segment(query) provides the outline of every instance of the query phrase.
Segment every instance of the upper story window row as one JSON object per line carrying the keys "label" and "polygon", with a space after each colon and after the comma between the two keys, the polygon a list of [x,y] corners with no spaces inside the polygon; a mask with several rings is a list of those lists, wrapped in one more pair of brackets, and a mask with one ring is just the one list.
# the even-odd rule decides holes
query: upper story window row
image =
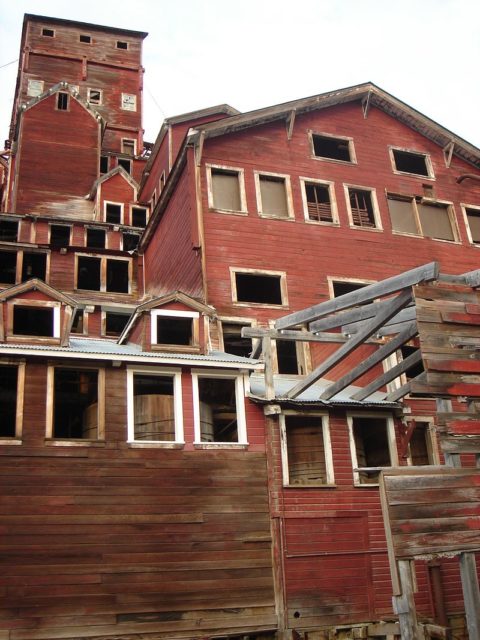
{"label": "upper story window row", "polygon": [[[48,38],[56,38],[56,33],[55,29],[48,27],[41,27],[41,36]],[[81,33],[78,36],[78,42],[85,44],[92,44],[93,40],[91,34]],[[115,40],[114,48],[122,50],[129,50],[129,42],[122,40]]]}

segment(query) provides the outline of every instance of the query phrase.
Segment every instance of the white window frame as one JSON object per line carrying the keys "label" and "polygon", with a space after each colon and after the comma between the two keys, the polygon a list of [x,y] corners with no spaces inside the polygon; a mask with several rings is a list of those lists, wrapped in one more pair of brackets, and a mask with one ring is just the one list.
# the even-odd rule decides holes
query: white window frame
{"label": "white window frame", "polygon": [[[129,295],[132,291],[132,262],[131,258],[125,258],[114,256],[109,256],[87,253],[76,253],[75,256],[74,279],[75,291],[98,291],[110,293],[114,295]],[[78,289],[78,259],[79,257],[96,258],[100,259],[100,289]],[[128,262],[128,292],[123,292],[107,291],[106,287],[107,283],[107,278],[106,274],[107,270],[107,264],[108,260]]]}
{"label": "white window frame", "polygon": [[376,280],[363,279],[331,276],[327,276],[327,284],[329,293],[329,297],[332,299],[335,298],[334,283],[347,283],[362,285],[367,286],[373,284],[378,281]]}
{"label": "white window frame", "polygon": [[[344,183],[343,185],[350,228],[365,231],[381,232],[383,229],[375,188],[364,186]],[[353,217],[351,207],[349,189],[366,191],[370,193],[375,224],[375,227],[365,227],[353,224]]]}
{"label": "white window frame", "polygon": [[[95,106],[101,106],[103,103],[103,90],[90,87],[88,87],[87,90],[87,103],[92,105]],[[91,92],[98,92],[99,94],[99,100],[97,101],[92,101],[91,98]]]}
{"label": "white window frame", "polygon": [[347,421],[349,437],[351,458],[353,472],[354,486],[363,488],[367,487],[378,487],[378,483],[361,483],[358,468],[358,462],[353,429],[353,422],[354,418],[363,418],[382,419],[386,421],[387,438],[391,465],[383,468],[389,468],[398,466],[398,453],[396,443],[394,421],[393,417],[390,413],[371,412],[365,413],[349,412],[347,415]]}
{"label": "white window frame", "polygon": [[[311,153],[311,158],[317,160],[337,163],[347,165],[357,164],[357,159],[354,145],[354,141],[352,137],[311,130],[308,130],[308,134]],[[315,155],[313,139],[315,135],[336,140],[345,141],[348,143],[350,160],[344,160]]]}
{"label": "white window frame", "polygon": [[[244,215],[248,214],[246,199],[245,182],[245,173],[243,168],[223,165],[211,164],[206,164],[208,203],[209,209],[220,212],[229,214]],[[237,177],[241,207],[240,210],[217,208],[214,204],[212,169],[237,174]]]}
{"label": "white window frame", "polygon": [[[60,442],[73,442],[76,444],[88,446],[89,443],[105,439],[105,367],[82,365],[65,365],[58,363],[47,367],[47,393],[46,416],[46,431],[45,438]],[[97,372],[97,438],[59,438],[54,435],[54,413],[55,399],[54,394],[55,384],[55,369],[74,369],[78,371],[84,370]]]}
{"label": "white window frame", "polygon": [[30,78],[27,84],[27,96],[32,97],[37,97],[41,95],[44,91],[44,81],[36,79]]}
{"label": "white window frame", "polygon": [[[328,226],[339,226],[338,210],[334,186],[334,182],[305,177],[300,177],[301,192],[304,215],[305,221],[310,224]],[[332,222],[313,220],[309,218],[307,197],[306,192],[306,184],[309,183],[315,184],[326,187],[329,193],[332,218]]]}
{"label": "white window frame", "polygon": [[[412,207],[413,215],[417,230],[416,234],[395,230],[392,228],[392,234],[423,238],[439,242],[444,242],[460,244],[460,237],[457,219],[453,202],[424,196],[421,199],[421,204],[430,205],[443,205],[446,209],[454,240],[443,239],[425,235],[422,228],[420,217],[417,206],[417,201],[416,196],[399,194],[391,192],[386,192],[387,204],[388,209],[388,199],[394,200],[398,199],[406,202],[409,201]],[[467,224],[467,233],[469,233],[468,222]],[[390,210],[389,212],[389,219],[391,224]]]}
{"label": "white window frame", "polygon": [[[245,399],[245,391],[246,387],[244,377],[242,374],[226,371],[192,369],[191,373],[192,377],[193,402],[194,424],[194,444],[200,447],[207,448],[235,448],[248,446],[246,422]],[[200,378],[219,379],[235,379],[236,409],[237,420],[238,442],[233,443],[229,442],[202,442],[201,437],[200,410],[199,385],[198,383]]]}
{"label": "white window frame", "polygon": [[[136,209],[140,209],[145,210],[145,218],[146,222],[145,226],[148,224],[149,218],[149,207],[141,205],[131,204],[129,214],[130,212],[130,226],[135,226],[133,223],[133,210]],[[141,228],[143,229],[144,227],[135,227],[137,228]]]}
{"label": "white window frame", "polygon": [[[127,443],[131,445],[152,447],[153,446],[160,446],[166,448],[184,444],[183,409],[181,370],[177,368],[154,368],[148,367],[136,366],[127,368]],[[170,377],[173,379],[174,401],[175,441],[143,440],[136,440],[134,430],[134,378],[135,374],[142,375],[164,377]]]}
{"label": "white window frame", "polygon": [[[283,486],[288,487],[292,487],[296,489],[318,487],[327,487],[335,486],[334,468],[330,432],[329,416],[327,412],[305,412],[292,410],[290,411],[285,411],[280,414],[280,428],[281,446]],[[286,423],[286,416],[304,416],[310,418],[318,418],[321,422],[321,430],[325,455],[325,463],[327,483],[316,483],[300,484],[290,483],[288,460],[288,443]]]}
{"label": "white window frame", "polygon": [[0,366],[6,366],[18,369],[17,370],[17,389],[16,396],[15,419],[15,436],[10,436],[0,437],[0,445],[21,444],[22,433],[23,429],[24,400],[25,382],[25,372],[26,366],[25,362],[12,363],[11,361],[4,361],[0,360]]}
{"label": "white window frame", "polygon": [[[137,111],[137,98],[136,94],[125,93],[121,93],[121,109],[126,111],[135,112]],[[133,99],[131,104],[125,101],[130,99],[131,98]]]}
{"label": "white window frame", "polygon": [[[410,176],[426,180],[435,180],[433,165],[429,154],[427,153],[411,149],[394,146],[389,146],[388,148],[393,174]],[[397,151],[423,157],[425,160],[425,164],[427,169],[428,175],[419,174],[410,172],[401,171],[397,169],[394,155],[394,151]]]}
{"label": "white window frame", "polygon": [[480,242],[474,242],[470,227],[468,216],[467,209],[470,209],[478,212],[480,218],[480,206],[461,203],[460,205],[463,216],[469,242],[473,246],[480,247]]}
{"label": "white window frame", "polygon": [[[137,154],[137,140],[133,138],[122,138],[121,141],[121,152],[126,155],[132,156],[136,156]],[[133,143],[133,154],[131,154],[127,151],[125,149],[124,143],[126,142]]]}
{"label": "white window frame", "polygon": [[[177,351],[179,348],[191,350],[199,347],[199,312],[192,311],[170,310],[165,310],[151,310],[151,342],[152,346],[172,347],[175,346]],[[188,318],[192,319],[192,345],[177,345],[166,343],[159,343],[157,340],[157,317]]]}
{"label": "white window frame", "polygon": [[[124,204],[120,202],[111,201],[107,200],[104,200],[103,207],[103,221],[108,224],[113,224],[115,225],[124,224]],[[120,206],[120,221],[117,223],[107,222],[107,205],[110,204]]]}
{"label": "white window frame", "polygon": [[[7,302],[8,316],[8,321],[9,329],[7,335],[15,338],[18,340],[25,339],[30,340],[34,338],[37,340],[59,340],[61,327],[60,317],[61,303],[56,301],[50,301],[26,299],[14,299],[14,300]],[[14,333],[14,307],[22,307],[40,309],[53,309],[52,322],[52,336],[43,336],[19,334]]]}
{"label": "white window frame", "polygon": [[[288,299],[286,272],[282,271],[268,270],[262,270],[238,267],[230,267],[230,275],[232,295],[232,301],[235,306],[250,307],[259,307],[279,309],[280,308],[287,308],[289,304]],[[236,275],[237,273],[242,274],[249,274],[263,276],[272,276],[279,277],[280,281],[280,290],[282,302],[281,304],[252,302],[239,301],[237,296]]]}
{"label": "white window frame", "polygon": [[[290,175],[265,171],[254,170],[254,174],[257,208],[258,215],[263,218],[287,221],[295,221],[291,185]],[[287,210],[288,215],[285,217],[263,212],[263,206],[261,192],[261,177],[263,176],[278,178],[284,181]]]}

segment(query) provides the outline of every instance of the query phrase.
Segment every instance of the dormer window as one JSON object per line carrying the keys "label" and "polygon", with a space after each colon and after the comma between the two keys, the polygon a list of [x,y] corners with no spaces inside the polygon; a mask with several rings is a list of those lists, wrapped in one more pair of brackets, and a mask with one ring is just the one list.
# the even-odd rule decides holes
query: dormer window
{"label": "dormer window", "polygon": [[16,336],[28,337],[32,336],[37,337],[60,338],[60,304],[46,306],[45,303],[30,301],[16,301],[10,306],[11,314],[11,335]]}
{"label": "dormer window", "polygon": [[65,92],[59,92],[57,95],[57,99],[56,106],[57,110],[68,110],[69,102],[69,94]]}
{"label": "dormer window", "polygon": [[199,312],[168,310],[155,310],[151,312],[151,340],[152,346],[160,345],[164,348],[174,347],[181,350],[198,349],[199,345]]}

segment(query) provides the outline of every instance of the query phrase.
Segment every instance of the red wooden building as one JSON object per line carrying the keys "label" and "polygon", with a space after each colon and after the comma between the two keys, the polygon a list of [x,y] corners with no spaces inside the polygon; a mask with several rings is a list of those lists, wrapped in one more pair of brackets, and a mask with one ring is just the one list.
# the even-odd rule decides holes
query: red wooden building
{"label": "red wooden building", "polygon": [[[385,466],[438,464],[442,460],[435,434],[436,408],[432,399],[398,393],[399,387],[422,371],[420,361],[371,394],[359,392],[381,373],[408,359],[419,347],[413,335],[352,385],[326,398],[326,389],[391,338],[377,337],[294,398],[287,393],[334,353],[336,339],[277,341],[261,357],[260,339],[284,316],[436,260],[448,275],[476,270],[480,238],[480,150],[370,83],[243,114],[226,105],[166,119],[154,145],[143,144],[141,124],[142,79],[141,44],[147,34],[29,15],[24,23],[0,229],[0,352],[2,561],[0,639],[217,637],[286,634],[366,638],[398,634],[378,489],[378,471]],[[463,633],[463,600],[455,562],[416,562],[417,606],[422,620]],[[266,382],[263,360],[275,373]]]}

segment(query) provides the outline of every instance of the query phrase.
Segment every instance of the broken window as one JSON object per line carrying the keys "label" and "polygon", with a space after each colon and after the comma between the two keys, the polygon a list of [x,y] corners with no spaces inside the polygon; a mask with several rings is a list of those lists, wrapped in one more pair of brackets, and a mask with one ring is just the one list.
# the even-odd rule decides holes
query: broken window
{"label": "broken window", "polygon": [[57,106],[57,110],[68,110],[69,100],[69,94],[64,92],[59,92],[57,95],[57,100],[56,104]]}
{"label": "broken window", "polygon": [[370,417],[349,417],[352,449],[352,459],[354,470],[355,484],[378,484],[380,469],[392,465],[392,458],[390,447],[393,426],[388,418]]}
{"label": "broken window", "polygon": [[313,152],[316,157],[347,162],[353,162],[353,140],[346,138],[340,138],[318,134],[312,134],[312,138]]}
{"label": "broken window", "polygon": [[132,170],[132,161],[128,159],[120,158],[118,158],[117,163],[118,161],[118,166],[122,167],[128,174],[131,174]]}
{"label": "broken window", "polygon": [[0,438],[14,438],[17,434],[17,392],[18,386],[19,370],[17,366],[4,365],[0,365],[0,412],[1,416],[0,425]]}
{"label": "broken window", "polygon": [[409,461],[411,465],[416,466],[436,464],[434,449],[434,445],[432,440],[429,422],[419,421],[415,421],[415,426],[409,441]]}
{"label": "broken window", "polygon": [[322,184],[315,182],[302,181],[305,209],[306,219],[310,221],[331,223],[335,221],[330,192],[330,186],[327,184]]}
{"label": "broken window", "polygon": [[239,302],[259,304],[283,305],[282,276],[280,275],[239,272],[234,272],[235,278],[235,286],[236,294],[235,301]]}
{"label": "broken window", "polygon": [[27,88],[27,95],[30,97],[36,97],[42,94],[44,89],[44,81],[40,80],[30,79],[29,78]]}
{"label": "broken window", "polygon": [[32,278],[37,278],[42,280],[46,280],[46,266],[47,258],[46,254],[40,253],[33,253],[23,252],[22,275],[22,282]]}
{"label": "broken window", "polygon": [[106,230],[104,229],[91,228],[87,227],[86,232],[86,246],[94,248],[106,248]]}
{"label": "broken window", "polygon": [[5,284],[15,284],[16,282],[17,260],[17,256],[15,252],[11,251],[0,251],[0,283]]}
{"label": "broken window", "polygon": [[180,374],[169,375],[140,373],[129,371],[130,388],[129,399],[133,409],[130,414],[129,427],[129,440],[144,442],[170,442],[181,441],[183,437],[181,421]]}
{"label": "broken window", "polygon": [[136,140],[134,139],[129,139],[123,138],[121,144],[121,152],[124,154],[135,156],[136,146]]}
{"label": "broken window", "polygon": [[105,336],[119,336],[122,332],[130,319],[131,313],[112,312],[108,311],[105,314]]}
{"label": "broken window", "polygon": [[45,37],[54,37],[55,33],[53,29],[47,28],[42,28],[41,34]]}
{"label": "broken window", "polygon": [[80,334],[84,334],[85,322],[85,314],[83,309],[76,309],[71,328],[71,333]]}
{"label": "broken window", "polygon": [[257,190],[258,208],[259,214],[279,218],[287,218],[291,216],[289,202],[287,192],[287,181],[286,177],[266,174],[255,174],[257,181]]}
{"label": "broken window", "polygon": [[295,341],[277,340],[276,343],[277,360],[278,374],[287,374],[296,375],[300,373],[297,355],[297,346]]}
{"label": "broken window", "polygon": [[465,207],[464,209],[467,219],[469,232],[472,243],[476,244],[480,244],[480,208]]}
{"label": "broken window", "polygon": [[287,415],[281,416],[284,430],[286,452],[283,457],[283,466],[284,484],[293,485],[326,485],[334,482],[330,451],[330,441],[327,416],[313,415]]}
{"label": "broken window", "polygon": [[69,247],[70,241],[71,227],[63,225],[50,224],[50,245],[56,248],[60,248]]}
{"label": "broken window", "polygon": [[51,307],[25,306],[16,304],[13,307],[13,334],[19,336],[57,337],[57,331],[55,331],[55,310],[59,315],[59,310]]}
{"label": "broken window", "polygon": [[122,41],[117,41],[116,44],[116,48],[124,50],[127,50],[128,48],[128,42]]}
{"label": "broken window", "polygon": [[136,95],[134,94],[130,94],[122,93],[121,100],[121,106],[122,110],[132,111],[135,112],[137,108],[136,105]]}
{"label": "broken window", "polygon": [[243,338],[241,335],[242,328],[250,325],[238,323],[222,321],[223,344],[224,352],[243,357],[250,357],[252,350],[252,340],[249,338]]}
{"label": "broken window", "polygon": [[228,375],[223,376],[217,375],[205,376],[201,375],[194,375],[194,387],[198,392],[195,405],[196,419],[196,441],[203,443],[246,443],[246,438],[244,415],[244,410],[240,378]]}
{"label": "broken window", "polygon": [[365,228],[376,228],[377,226],[375,215],[375,208],[371,190],[348,187],[348,200],[351,217],[351,221],[353,226]]}
{"label": "broken window", "polygon": [[88,88],[87,91],[87,101],[89,104],[96,105],[101,105],[102,103],[102,91],[98,89]]}
{"label": "broken window", "polygon": [[139,234],[127,232],[122,232],[122,243],[123,251],[133,251],[137,248],[140,238]]}
{"label": "broken window", "polygon": [[138,227],[142,227],[142,228],[146,227],[147,221],[147,209],[144,207],[133,206],[131,210],[131,222],[132,226]]}
{"label": "broken window", "polygon": [[14,220],[2,219],[0,222],[0,242],[18,242],[18,234],[19,224],[18,220]]}
{"label": "broken window", "polygon": [[412,174],[427,177],[433,177],[433,173],[431,167],[428,156],[425,154],[408,151],[397,149],[391,149],[394,167],[397,172]]}
{"label": "broken window", "polygon": [[97,439],[99,435],[99,425],[98,370],[75,369],[55,367],[53,371],[53,390],[54,396],[52,434],[52,438],[83,439]]}
{"label": "broken window", "polygon": [[77,289],[81,289],[97,291],[101,291],[101,258],[93,257],[79,256],[77,263]]}
{"label": "broken window", "polygon": [[79,41],[83,43],[86,43],[90,44],[91,42],[91,36],[86,34],[80,34],[79,37]]}
{"label": "broken window", "polygon": [[237,170],[223,169],[215,167],[210,167],[210,183],[209,204],[211,208],[227,211],[243,212],[246,208],[243,202],[240,183],[240,171]]}
{"label": "broken window", "polygon": [[100,174],[104,174],[108,172],[109,168],[109,157],[107,156],[101,156],[100,159],[100,169],[99,167]]}
{"label": "broken window", "polygon": [[123,205],[117,203],[105,202],[105,221],[109,223],[116,224],[122,224],[123,209]]}

